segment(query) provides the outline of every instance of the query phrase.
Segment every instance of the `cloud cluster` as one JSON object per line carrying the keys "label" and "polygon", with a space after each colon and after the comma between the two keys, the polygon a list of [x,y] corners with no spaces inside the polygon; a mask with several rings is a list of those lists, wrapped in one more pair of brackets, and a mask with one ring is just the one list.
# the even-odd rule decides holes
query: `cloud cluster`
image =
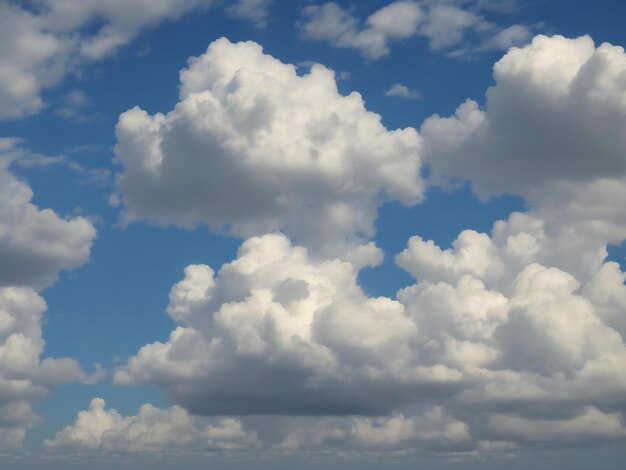
{"label": "cloud cluster", "polygon": [[[485,112],[472,103],[463,105],[454,118],[431,117],[421,128],[433,181],[467,177],[482,196],[511,190],[526,198],[532,208],[495,223],[490,234],[464,230],[448,250],[416,235],[396,260],[417,282],[399,291],[396,298],[369,298],[357,284],[358,269],[377,257],[373,244],[320,257],[277,233],[250,238],[242,244],[236,259],[216,272],[206,265],[191,265],[171,291],[168,314],[179,324],[167,341],[148,344],[115,373],[118,384],[153,383],[163,388],[174,403],[199,415],[327,416],[283,434],[282,448],[325,448],[343,443],[347,448],[383,448],[396,451],[442,446],[457,451],[624,440],[626,379],[626,275],[617,263],[606,261],[606,245],[626,239],[626,226],[619,196],[624,194],[623,157],[623,49],[605,44],[596,49],[588,38],[572,40],[539,36],[527,47],[512,50],[495,66],[496,86],[489,91]],[[263,169],[281,154],[281,165],[298,161],[295,154],[265,153],[266,143],[276,136],[278,104],[252,114],[267,127],[247,139],[264,145],[217,142],[215,129],[236,125],[241,91],[255,107],[267,97],[293,79],[301,90],[324,68],[298,78],[293,69],[261,54],[256,45],[219,42],[209,47],[208,60],[196,59],[181,75],[181,103],[170,115],[150,117],[136,109],[123,116],[118,127],[118,154],[126,168],[120,182],[127,199],[135,160],[123,160],[129,155],[142,155],[140,171],[159,183],[152,194],[157,201],[164,177],[184,181],[187,192],[195,197],[208,186],[192,185],[190,170],[206,183],[210,170],[201,170],[205,156],[224,148],[247,149],[241,163],[237,160],[237,172],[253,161],[256,175],[244,181],[264,181]],[[186,111],[201,109],[201,93],[214,120],[184,118]],[[440,418],[431,435],[417,424],[427,413]],[[328,218],[318,218],[315,235],[335,229]],[[285,176],[284,195],[298,201],[300,187],[290,187]],[[381,161],[378,168],[388,185],[395,180]],[[241,78],[234,79],[240,69],[238,55],[250,65]],[[362,199],[350,199],[345,207],[358,212]],[[220,161],[209,166],[223,176],[225,163]],[[278,225],[290,235],[306,239],[286,225]],[[383,418],[344,417],[340,415],[379,415]],[[186,139],[171,140],[184,127]],[[175,147],[177,160],[164,164]],[[188,129],[202,128],[204,140]],[[267,187],[255,190],[260,200]],[[436,438],[419,437],[420,430]],[[302,122],[290,115],[289,124]]]}
{"label": "cloud cluster", "polygon": [[56,280],[59,271],[77,267],[88,260],[92,242],[96,233],[94,227],[84,218],[63,219],[50,209],[40,209],[31,203],[32,191],[26,183],[16,178],[10,171],[11,162],[27,157],[28,153],[20,149],[18,139],[0,139],[0,448],[20,446],[25,434],[25,428],[35,423],[37,418],[32,409],[32,402],[47,393],[47,385],[77,381],[87,382],[96,378],[85,375],[76,361],[69,359],[40,359],[44,348],[41,332],[42,315],[46,308],[45,302],[34,290],[49,286]]}
{"label": "cloud cluster", "polygon": [[505,28],[501,28],[488,21],[478,13],[455,2],[439,2],[407,0],[397,0],[372,13],[364,23],[353,16],[352,12],[332,2],[304,7],[303,12],[304,20],[301,26],[301,32],[306,39],[328,42],[335,47],[358,49],[365,57],[374,60],[386,56],[390,53],[389,44],[417,36],[426,38],[432,50],[448,50],[450,56],[461,56],[471,52],[472,48],[460,47],[470,33],[486,37],[475,50],[504,49],[526,42],[531,36],[528,28],[522,25],[515,25]]}
{"label": "cloud cluster", "polygon": [[[621,412],[624,406],[626,358],[624,320],[626,309],[626,276],[616,263],[598,263],[585,284],[558,267],[539,264],[545,261],[550,243],[532,218],[520,213],[495,225],[493,236],[467,231],[460,235],[452,250],[443,250],[416,236],[397,261],[420,281],[398,293],[398,299],[366,297],[355,282],[356,269],[341,260],[312,262],[303,248],[292,246],[283,235],[270,235],[245,241],[236,260],[222,267],[217,276],[208,266],[192,265],[185,270],[185,279],[172,287],[168,312],[179,324],[167,342],[148,344],[115,373],[119,384],[154,383],[167,390],[169,399],[198,415],[302,415],[385,414],[429,403],[438,407],[467,432],[462,447],[479,447],[484,441],[530,443],[523,429],[540,429],[535,438],[556,444],[570,440],[575,427],[592,420],[598,427],[587,435],[590,441],[603,434],[622,439]],[[515,420],[526,423],[518,435],[510,431]],[[403,447],[398,441],[389,447]]]}
{"label": "cloud cluster", "polygon": [[372,237],[378,205],[396,199],[405,204],[413,204],[422,198],[419,151],[420,139],[414,129],[388,131],[380,122],[380,116],[367,111],[358,92],[345,96],[338,93],[333,71],[315,64],[307,75],[299,76],[294,67],[264,54],[260,46],[252,42],[233,44],[224,38],[211,44],[204,55],[190,60],[189,67],[181,72],[180,101],[171,113],[151,116],[137,107],[121,115],[116,131],[116,156],[124,168],[116,181],[123,196],[127,221],[140,218],[188,227],[203,222],[212,229],[243,237],[281,230],[317,253],[333,256]]}
{"label": "cloud cluster", "polygon": [[104,401],[100,398],[92,400],[88,410],[80,411],[74,423],[56,434],[55,438],[44,441],[49,453],[101,455],[136,453],[155,455],[188,455],[200,452],[270,452],[275,455],[308,452],[325,452],[333,448],[345,454],[366,452],[372,454],[390,453],[399,454],[425,449],[432,452],[467,452],[475,449],[475,444],[469,435],[467,425],[450,417],[438,406],[410,416],[399,414],[379,418],[353,417],[239,417],[209,418],[191,415],[178,405],[161,411],[148,403],[142,406],[136,416],[122,416],[115,410],[106,410]]}

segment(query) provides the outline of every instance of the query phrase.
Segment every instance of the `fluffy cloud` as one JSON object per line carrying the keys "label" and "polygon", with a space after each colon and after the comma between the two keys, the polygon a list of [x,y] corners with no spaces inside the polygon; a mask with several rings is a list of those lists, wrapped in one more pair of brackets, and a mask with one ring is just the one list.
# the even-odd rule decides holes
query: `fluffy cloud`
{"label": "fluffy cloud", "polygon": [[19,142],[14,139],[0,139],[0,286],[31,286],[37,288],[48,286],[56,280],[59,271],[75,268],[85,263],[89,258],[91,245],[96,233],[91,223],[82,217],[63,219],[50,209],[40,209],[30,202],[34,194],[28,185],[11,174],[9,167],[13,161],[28,157],[28,153],[19,147]]}
{"label": "fluffy cloud", "polygon": [[405,204],[413,204],[422,198],[418,134],[412,129],[389,131],[382,126],[379,116],[366,110],[359,93],[343,96],[338,93],[333,72],[320,65],[314,65],[308,74],[299,77],[294,66],[285,64],[263,53],[261,47],[251,42],[233,44],[223,38],[211,44],[204,55],[190,60],[189,67],[181,72],[180,102],[171,113],[151,116],[137,108],[122,114],[117,127],[116,156],[125,169],[118,177],[118,187],[123,195],[127,221],[140,218],[189,227],[204,221],[211,229],[245,237],[279,229],[316,252],[332,256],[371,237],[378,205],[389,200],[398,200]]}
{"label": "fluffy cloud", "polygon": [[91,400],[89,409],[78,413],[75,423],[58,432],[54,438],[43,442],[47,449],[51,451],[65,453],[69,452],[98,451],[121,453],[128,452],[158,454],[175,452],[180,453],[191,450],[212,451],[226,451],[252,449],[258,445],[258,439],[255,432],[247,431],[243,428],[241,421],[230,418],[215,419],[204,425],[200,421],[207,421],[189,415],[187,411],[177,406],[162,410],[148,404],[142,406],[136,416],[122,416],[114,409],[107,410],[105,401],[99,398]]}
{"label": "fluffy cloud", "polygon": [[0,4],[0,120],[18,118],[38,112],[44,105],[41,95],[42,90],[58,83],[68,71],[86,62],[104,58],[132,40],[142,28],[154,25],[166,19],[176,19],[195,8],[212,4],[213,0],[166,0],[162,1],[142,0],[127,1],[123,0],[44,0],[33,2],[32,8],[27,8],[12,0],[3,0]]}
{"label": "fluffy cloud", "polygon": [[451,2],[420,2],[412,0],[397,0],[376,11],[363,23],[353,16],[351,12],[332,2],[305,7],[303,13],[305,20],[301,25],[302,34],[310,40],[325,41],[336,47],[357,49],[368,59],[378,59],[389,54],[389,43],[417,36],[426,38],[432,50],[448,49],[458,46],[470,31],[487,37],[480,46],[471,49],[466,47],[448,53],[452,56],[464,55],[474,50],[505,49],[515,44],[525,43],[531,36],[524,25],[515,25],[502,29],[489,22],[483,17],[469,9],[465,9]]}
{"label": "fluffy cloud", "polygon": [[175,402],[198,414],[333,414],[386,412],[398,403],[406,403],[412,396],[451,392],[460,376],[444,367],[418,366],[411,341],[415,334],[415,325],[405,314],[401,304],[388,298],[367,298],[356,284],[356,271],[352,264],[340,260],[316,262],[310,260],[305,248],[292,246],[285,236],[272,234],[246,241],[242,246],[236,260],[222,267],[217,277],[208,266],[194,265],[187,267],[184,280],[174,286],[170,294],[169,315],[182,325],[172,332],[168,342],[145,345],[134,358],[116,372],[116,382],[123,384],[150,382],[164,387]]}
{"label": "fluffy cloud", "polygon": [[[459,107],[454,116],[447,118],[432,116],[420,128],[424,139],[424,150],[435,175],[471,180],[476,193],[485,196],[507,192],[519,193],[531,200],[546,198],[546,189],[552,193],[553,185],[558,184],[572,191],[595,191],[590,187],[581,184],[602,180],[623,180],[626,173],[626,161],[623,157],[623,149],[626,144],[626,86],[623,79],[626,68],[626,57],[623,48],[605,43],[596,48],[590,37],[570,39],[559,36],[549,37],[538,35],[527,47],[511,49],[494,67],[495,86],[488,90],[485,109],[481,110],[476,102],[469,100]],[[567,183],[576,183],[573,190]]]}

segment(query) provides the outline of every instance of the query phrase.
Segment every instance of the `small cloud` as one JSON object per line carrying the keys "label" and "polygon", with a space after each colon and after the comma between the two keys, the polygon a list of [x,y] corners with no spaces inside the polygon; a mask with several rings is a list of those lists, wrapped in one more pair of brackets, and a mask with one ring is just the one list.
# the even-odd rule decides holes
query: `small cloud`
{"label": "small cloud", "polygon": [[56,112],[57,115],[65,119],[71,120],[76,122],[83,123],[96,118],[99,114],[90,114],[85,111],[92,105],[91,99],[81,90],[73,90],[64,97],[61,107]]}
{"label": "small cloud", "polygon": [[339,80],[344,80],[342,81],[350,80],[351,76],[350,72],[346,71],[342,71],[338,73],[337,78]]}
{"label": "small cloud", "polygon": [[258,28],[264,28],[268,25],[269,9],[274,0],[239,0],[227,8],[227,13],[233,17],[245,19],[251,22]]}
{"label": "small cloud", "polygon": [[421,93],[416,90],[408,88],[407,86],[400,83],[393,84],[386,92],[384,96],[397,97],[408,99],[418,99],[421,97]]}

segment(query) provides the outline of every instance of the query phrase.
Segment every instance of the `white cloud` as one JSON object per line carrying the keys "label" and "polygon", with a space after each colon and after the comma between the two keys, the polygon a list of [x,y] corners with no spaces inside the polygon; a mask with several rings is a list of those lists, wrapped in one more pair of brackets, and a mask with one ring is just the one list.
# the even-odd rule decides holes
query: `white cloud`
{"label": "white cloud", "polygon": [[[300,27],[303,36],[311,40],[328,42],[335,47],[358,49],[366,58],[374,60],[388,55],[390,51],[390,43],[408,39],[416,36],[426,38],[432,50],[454,49],[447,54],[456,57],[488,49],[507,48],[527,41],[530,37],[527,27],[520,25],[501,28],[491,23],[479,14],[454,2],[435,2],[408,0],[398,0],[379,9],[362,22],[346,9],[333,2],[305,7],[303,11],[304,20]],[[471,32],[482,37],[482,45],[468,46],[466,36]]]}
{"label": "white cloud", "polygon": [[626,436],[626,429],[622,423],[624,418],[622,413],[612,412],[606,413],[593,407],[586,407],[576,417],[552,420],[536,419],[532,420],[510,415],[494,415],[489,418],[488,427],[494,434],[507,436],[512,440],[519,440],[529,443],[543,443],[553,441],[574,443],[583,442],[623,440]]}
{"label": "white cloud", "polygon": [[312,262],[304,248],[292,246],[284,236],[276,234],[248,240],[243,244],[235,261],[222,267],[217,277],[209,267],[200,265],[188,266],[184,280],[174,286],[170,294],[169,314],[180,324],[165,343],[154,343],[143,347],[138,354],[116,372],[116,382],[124,384],[154,382],[168,390],[168,396],[194,413],[207,414],[326,414],[389,411],[394,403],[409,400],[414,393],[431,394],[453,387],[459,376],[446,368],[419,367],[411,343],[416,326],[405,314],[401,304],[386,298],[367,298],[356,284],[356,269],[350,264],[341,260]]}
{"label": "white cloud", "polygon": [[621,77],[626,69],[626,55],[621,47],[604,44],[597,48],[589,36],[571,40],[560,36],[548,37],[539,35],[527,47],[511,49],[494,67],[495,86],[488,90],[485,110],[480,110],[476,102],[469,100],[458,108],[455,116],[448,118],[434,116],[425,121],[421,129],[429,162],[436,174],[471,180],[475,191],[484,196],[508,192],[513,192],[532,199],[533,193],[559,182],[588,182],[604,178],[608,180],[622,178],[626,172],[626,161],[621,154],[626,142],[623,130],[626,125],[626,89]]}
{"label": "white cloud", "polygon": [[0,153],[0,286],[29,286],[40,288],[48,286],[56,280],[59,271],[73,269],[88,261],[91,247],[96,232],[92,224],[82,217],[63,219],[50,209],[38,209],[31,201],[33,194],[29,186],[11,174],[9,168],[12,162],[29,155],[19,147],[19,142],[11,139],[0,139],[2,147]]}
{"label": "white cloud", "polygon": [[66,74],[91,61],[100,60],[112,54],[120,47],[130,42],[142,29],[168,19],[176,19],[195,8],[210,6],[213,0],[165,0],[161,1],[143,0],[128,1],[124,0],[42,0],[35,3],[29,8],[19,6],[19,2],[0,1],[0,120],[20,118],[40,111],[44,105],[41,95],[42,90],[57,84]]}
{"label": "white cloud", "polygon": [[422,95],[418,91],[408,88],[407,86],[400,83],[395,83],[386,91],[385,96],[399,97],[407,99],[417,99]]}
{"label": "white cloud", "polygon": [[253,449],[258,445],[258,439],[255,432],[245,430],[239,420],[231,418],[212,419],[208,424],[202,422],[208,421],[189,415],[187,411],[177,406],[161,410],[149,404],[142,405],[137,415],[131,416],[122,416],[114,409],[107,410],[105,401],[99,398],[91,400],[89,409],[78,413],[75,423],[58,432],[55,437],[44,442],[45,447],[50,451],[65,453],[92,451],[98,451],[120,453],[147,453],[151,454],[182,453],[190,450],[211,451],[227,451]]}
{"label": "white cloud", "polygon": [[367,111],[359,93],[343,96],[338,93],[333,72],[316,64],[307,75],[298,76],[294,67],[263,54],[261,47],[251,42],[233,44],[224,38],[211,44],[204,55],[190,60],[189,67],[181,72],[181,101],[171,113],[151,116],[137,107],[122,114],[117,127],[116,156],[125,169],[118,177],[118,187],[124,198],[126,220],[143,219],[189,227],[201,222],[216,230],[244,237],[280,229],[316,252],[331,256],[345,253],[346,247],[366,241],[372,236],[377,207],[385,201],[398,200],[404,204],[414,204],[422,198],[419,151],[420,139],[414,129],[389,131],[382,126],[379,115]]}
{"label": "white cloud", "polygon": [[227,8],[227,12],[232,16],[247,19],[259,27],[263,28],[267,26],[270,13],[270,8],[273,4],[273,0],[238,0]]}

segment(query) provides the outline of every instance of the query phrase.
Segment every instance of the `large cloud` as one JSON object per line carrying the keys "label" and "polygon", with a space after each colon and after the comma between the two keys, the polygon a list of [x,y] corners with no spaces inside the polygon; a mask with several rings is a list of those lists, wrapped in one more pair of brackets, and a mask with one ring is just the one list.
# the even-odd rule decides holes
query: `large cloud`
{"label": "large cloud", "polygon": [[223,38],[211,44],[204,55],[190,60],[189,67],[181,72],[181,101],[171,113],[151,116],[137,107],[123,114],[118,123],[116,155],[125,168],[118,180],[118,187],[123,194],[127,219],[144,218],[159,222],[190,226],[202,221],[212,228],[245,237],[280,229],[315,251],[333,255],[344,252],[345,244],[371,238],[377,206],[386,200],[398,200],[406,204],[416,203],[423,195],[420,177],[419,137],[413,129],[389,131],[382,126],[379,116],[366,110],[357,92],[344,97],[338,93],[333,72],[319,65],[314,66],[308,75],[298,76],[295,68],[264,54],[260,46],[251,42],[233,44]]}
{"label": "large cloud", "polygon": [[[397,260],[420,281],[398,293],[398,300],[366,297],[356,283],[353,265],[342,261],[312,262],[303,248],[292,246],[282,235],[270,235],[245,241],[236,260],[222,267],[217,277],[208,266],[189,265],[184,280],[172,287],[168,312],[180,325],[166,342],[146,345],[115,374],[118,384],[153,383],[165,388],[170,399],[194,413],[212,415],[301,415],[384,414],[417,406],[437,405],[469,433],[458,445],[472,447],[483,441],[528,444],[538,440],[555,445],[571,440],[575,428],[598,419],[597,429],[579,436],[584,442],[623,437],[623,429],[614,427],[625,404],[626,348],[624,344],[626,301],[625,275],[616,263],[603,263],[601,257],[585,273],[587,280],[581,281],[551,262],[549,247],[559,242],[546,236],[537,220],[521,213],[495,225],[493,236],[465,231],[450,251],[416,237]],[[533,441],[523,429],[512,434],[510,424],[518,421],[527,429],[541,429]],[[294,441],[323,439],[294,431]],[[400,433],[397,442],[384,444],[394,448],[412,440]],[[392,429],[413,429],[412,424],[399,421]]]}
{"label": "large cloud", "polygon": [[292,246],[283,235],[271,234],[244,242],[236,260],[222,267],[217,278],[209,267],[201,265],[187,266],[185,279],[174,286],[170,294],[169,314],[182,325],[171,333],[169,341],[144,346],[115,376],[118,383],[152,382],[164,387],[172,400],[199,414],[318,414],[377,413],[389,411],[399,403],[409,403],[414,396],[451,393],[457,385],[459,374],[444,367],[419,366],[413,343],[416,326],[405,314],[402,304],[386,298],[368,299],[356,284],[356,269],[349,263],[338,260],[318,262],[310,261],[305,248]]}

